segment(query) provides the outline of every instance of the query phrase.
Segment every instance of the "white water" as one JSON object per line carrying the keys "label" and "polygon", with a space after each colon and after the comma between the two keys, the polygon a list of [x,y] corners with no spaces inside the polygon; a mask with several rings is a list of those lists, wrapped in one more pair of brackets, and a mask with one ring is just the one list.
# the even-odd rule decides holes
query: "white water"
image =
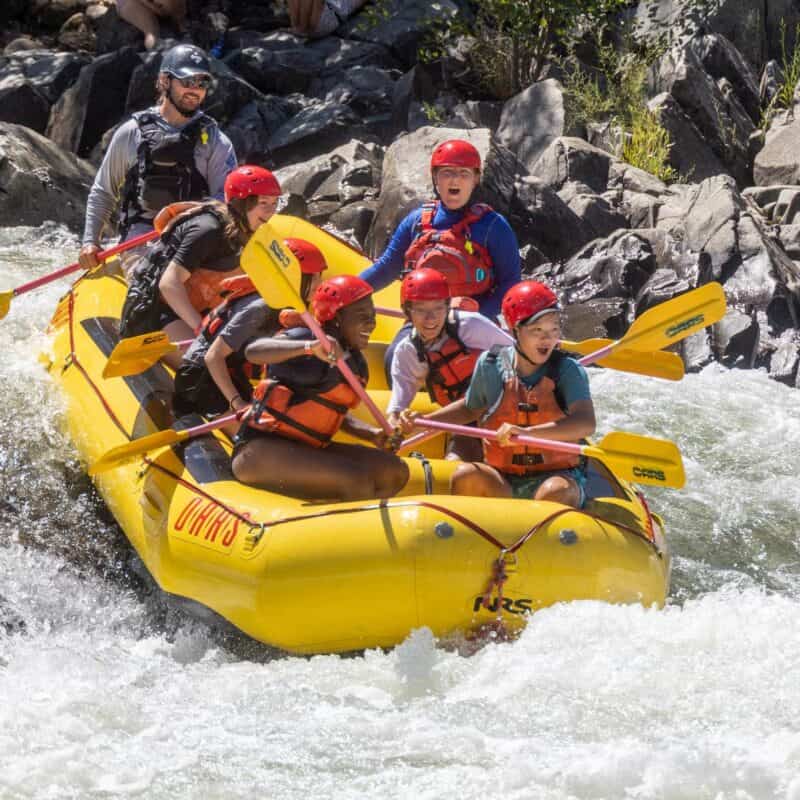
{"label": "white water", "polygon": [[[222,636],[168,607],[130,572],[124,539],[94,494],[59,427],[58,405],[36,357],[46,341],[42,333],[63,284],[13,300],[10,316],[0,322],[0,593],[6,600],[0,611],[0,798],[386,798],[685,799],[800,798],[800,558],[798,547],[800,395],[755,372],[728,372],[715,366],[676,385],[609,372],[592,374],[602,433],[617,428],[674,438],[683,450],[689,482],[682,492],[648,491],[652,506],[665,516],[675,559],[672,604],[662,611],[588,603],[558,606],[538,613],[515,644],[491,644],[469,658],[439,648],[423,630],[390,653],[368,652],[362,657],[280,658],[233,636]],[[74,243],[56,231],[0,231],[0,290],[62,266],[74,257]],[[25,631],[6,632],[1,622],[24,619]]]}

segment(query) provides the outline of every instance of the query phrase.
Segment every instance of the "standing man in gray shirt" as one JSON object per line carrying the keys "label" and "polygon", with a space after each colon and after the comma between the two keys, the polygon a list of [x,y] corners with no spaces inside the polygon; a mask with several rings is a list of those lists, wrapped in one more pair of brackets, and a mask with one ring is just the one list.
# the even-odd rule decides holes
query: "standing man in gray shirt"
{"label": "standing man in gray shirt", "polygon": [[101,238],[115,211],[119,210],[121,241],[152,231],[154,217],[162,207],[174,202],[212,197],[222,200],[225,178],[237,165],[233,145],[214,120],[200,110],[211,82],[210,64],[205,53],[195,45],[181,44],[164,53],[157,81],[158,105],[136,113],[115,132],[89,194],[83,238],[79,258],[82,268],[96,267]]}

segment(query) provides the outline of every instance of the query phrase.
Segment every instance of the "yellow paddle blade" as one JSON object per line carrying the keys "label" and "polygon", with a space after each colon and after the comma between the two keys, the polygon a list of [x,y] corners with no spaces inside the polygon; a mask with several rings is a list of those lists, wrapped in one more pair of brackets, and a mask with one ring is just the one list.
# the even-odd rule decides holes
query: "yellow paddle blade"
{"label": "yellow paddle blade", "polygon": [[175,444],[190,437],[190,429],[179,431],[170,429],[133,440],[126,444],[110,449],[89,468],[88,472],[90,477],[122,465],[136,459],[138,456],[156,449]]}
{"label": "yellow paddle blade", "polygon": [[109,356],[102,373],[104,378],[133,375],[143,371],[155,364],[162,356],[179,349],[169,339],[167,334],[162,331],[121,339]]}
{"label": "yellow paddle blade", "polygon": [[[649,352],[626,349],[614,349],[610,354],[595,362],[599,366],[606,368],[675,381],[681,380],[685,372],[683,361],[677,354],[658,350]],[[577,353],[581,355],[590,355],[612,344],[614,340],[597,338],[584,340],[577,342],[562,340],[560,344],[561,349]]]}
{"label": "yellow paddle blade", "polygon": [[653,307],[636,318],[629,329],[619,342],[619,347],[641,350],[660,350],[722,319],[726,311],[726,302],[723,287],[718,283],[712,282]]}
{"label": "yellow paddle blade", "polygon": [[299,262],[291,251],[285,247],[282,240],[269,223],[263,223],[253,235],[242,253],[240,264],[245,273],[250,277],[258,291],[267,304],[273,308],[282,308],[291,307],[300,310],[306,309],[299,295],[299,289],[302,275]]}
{"label": "yellow paddle blade", "polygon": [[589,457],[594,457],[602,461],[618,476],[630,482],[675,488],[682,488],[685,483],[685,475],[680,451],[673,442],[624,432],[610,432],[596,445],[590,445],[582,448],[582,453]]}
{"label": "yellow paddle blade", "polygon": [[0,319],[4,318],[7,314],[10,308],[10,304],[14,294],[13,290],[8,290],[6,291],[0,292]]}

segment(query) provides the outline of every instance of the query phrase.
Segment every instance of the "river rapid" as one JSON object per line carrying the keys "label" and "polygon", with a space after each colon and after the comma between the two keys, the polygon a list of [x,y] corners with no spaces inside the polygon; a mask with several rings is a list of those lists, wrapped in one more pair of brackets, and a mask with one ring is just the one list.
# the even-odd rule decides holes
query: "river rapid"
{"label": "river rapid", "polygon": [[[611,606],[594,602],[564,604],[536,613],[518,642],[489,644],[470,657],[440,647],[424,629],[390,652],[369,651],[358,657],[286,657],[192,619],[169,603],[136,571],[127,542],[85,476],[62,426],[61,403],[36,356],[47,347],[46,325],[66,281],[15,299],[0,331],[0,798],[415,798],[479,798],[689,800],[800,799],[800,481],[800,393],[769,380],[764,373],[709,368],[676,384],[596,369],[591,377],[601,434],[616,429],[672,438],[681,446],[688,478],[685,490],[647,490],[652,507],[665,517],[674,560],[671,600],[664,610]],[[77,241],[60,228],[0,229],[0,291],[74,261]]]}

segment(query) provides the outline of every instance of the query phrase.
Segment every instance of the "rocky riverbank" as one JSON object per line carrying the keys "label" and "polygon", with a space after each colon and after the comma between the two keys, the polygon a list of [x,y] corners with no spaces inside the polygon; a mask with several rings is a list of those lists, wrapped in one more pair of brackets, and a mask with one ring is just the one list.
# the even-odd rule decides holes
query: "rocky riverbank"
{"label": "rocky riverbank", "polygon": [[[800,386],[800,121],[794,121],[794,101],[779,113],[764,114],[786,77],[780,70],[781,42],[792,51],[799,12],[789,0],[690,2],[686,0],[643,0],[621,12],[639,35],[664,42],[647,75],[646,101],[670,137],[669,161],[681,180],[670,184],[623,161],[608,127],[571,124],[563,76],[557,71],[506,100],[488,99],[469,84],[458,48],[432,64],[417,60],[425,30],[463,11],[457,2],[394,1],[385,15],[363,11],[326,39],[309,42],[288,32],[285,10],[269,2],[240,4],[248,9],[230,12],[207,106],[234,141],[240,160],[263,163],[277,170],[292,212],[334,227],[373,255],[379,252],[402,215],[429,193],[428,157],[433,145],[444,138],[466,136],[485,158],[484,197],[510,218],[518,235],[527,273],[553,282],[567,299],[570,337],[619,336],[636,313],[710,279],[723,282],[732,311],[715,328],[686,340],[681,353],[690,370],[716,359],[728,365],[766,368],[775,379]],[[0,225],[38,224],[49,218],[80,230],[88,187],[112,131],[127,115],[151,103],[160,53],[143,51],[141,34],[121,21],[108,0],[40,0],[3,4],[5,49],[0,61]],[[200,9],[190,28],[198,39],[216,34]]]}

